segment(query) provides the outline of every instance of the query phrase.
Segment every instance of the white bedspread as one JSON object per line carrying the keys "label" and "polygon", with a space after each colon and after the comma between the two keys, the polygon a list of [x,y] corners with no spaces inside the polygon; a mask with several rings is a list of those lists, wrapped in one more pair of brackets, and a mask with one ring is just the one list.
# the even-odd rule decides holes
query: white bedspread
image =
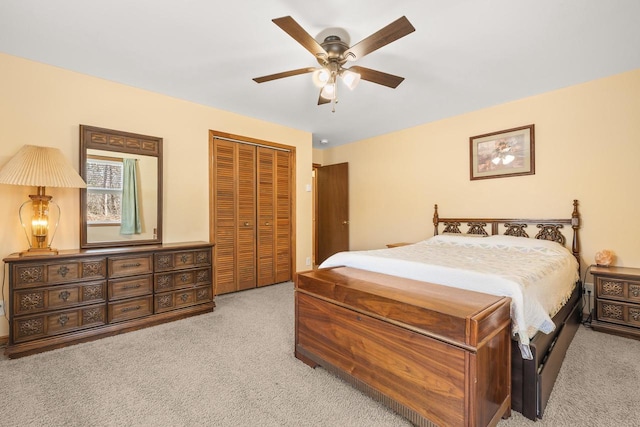
{"label": "white bedspread", "polygon": [[523,357],[528,359],[532,358],[528,341],[537,332],[549,333],[556,327],[551,319],[569,298],[579,277],[577,261],[568,249],[555,242],[511,236],[469,237],[462,235],[440,235],[415,244],[388,249],[336,253],[323,262],[319,267],[346,266],[501,296],[511,297],[512,333],[518,336]]}

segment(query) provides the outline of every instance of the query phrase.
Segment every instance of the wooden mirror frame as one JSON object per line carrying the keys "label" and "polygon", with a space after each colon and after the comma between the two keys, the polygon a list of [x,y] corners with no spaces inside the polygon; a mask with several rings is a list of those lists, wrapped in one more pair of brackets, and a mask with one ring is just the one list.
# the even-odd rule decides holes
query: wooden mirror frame
{"label": "wooden mirror frame", "polygon": [[88,241],[87,200],[87,189],[80,189],[80,247],[84,249],[89,248],[96,248],[144,245],[162,243],[162,235],[163,187],[162,182],[163,172],[162,138],[84,125],[80,125],[80,174],[86,181],[87,150],[92,149],[117,152],[157,158],[157,206],[155,239],[128,239],[93,242]]}

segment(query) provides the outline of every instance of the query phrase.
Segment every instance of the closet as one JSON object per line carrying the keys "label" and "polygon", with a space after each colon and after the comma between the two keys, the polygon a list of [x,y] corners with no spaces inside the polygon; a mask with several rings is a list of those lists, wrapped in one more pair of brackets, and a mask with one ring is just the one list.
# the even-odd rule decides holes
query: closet
{"label": "closet", "polygon": [[252,140],[242,140],[236,136],[224,136],[211,131],[211,224],[210,229],[211,241],[215,243],[214,252],[214,283],[216,295],[292,280],[292,234],[291,230],[293,153],[289,150],[259,144]]}

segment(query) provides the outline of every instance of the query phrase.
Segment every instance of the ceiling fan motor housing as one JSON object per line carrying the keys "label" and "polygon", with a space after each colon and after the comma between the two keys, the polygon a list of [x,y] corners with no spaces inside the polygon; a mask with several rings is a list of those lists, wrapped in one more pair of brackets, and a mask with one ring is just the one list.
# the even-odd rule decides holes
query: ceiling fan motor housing
{"label": "ceiling fan motor housing", "polygon": [[328,58],[318,58],[318,62],[323,66],[327,64],[327,62],[335,62],[340,65],[342,65],[346,62],[346,58],[344,57],[344,53],[349,47],[346,43],[341,40],[340,37],[333,35],[326,37],[324,41],[321,45],[323,49],[327,52]]}

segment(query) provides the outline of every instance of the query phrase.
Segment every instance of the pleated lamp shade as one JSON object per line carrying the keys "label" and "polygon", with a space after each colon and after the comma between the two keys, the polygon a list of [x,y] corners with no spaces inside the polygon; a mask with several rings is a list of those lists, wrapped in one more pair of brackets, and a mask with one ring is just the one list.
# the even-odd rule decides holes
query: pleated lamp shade
{"label": "pleated lamp shade", "polygon": [[29,145],[24,145],[19,152],[5,164],[0,171],[0,184],[6,184],[42,187],[61,187],[86,188],[86,183],[74,169],[58,148]]}

